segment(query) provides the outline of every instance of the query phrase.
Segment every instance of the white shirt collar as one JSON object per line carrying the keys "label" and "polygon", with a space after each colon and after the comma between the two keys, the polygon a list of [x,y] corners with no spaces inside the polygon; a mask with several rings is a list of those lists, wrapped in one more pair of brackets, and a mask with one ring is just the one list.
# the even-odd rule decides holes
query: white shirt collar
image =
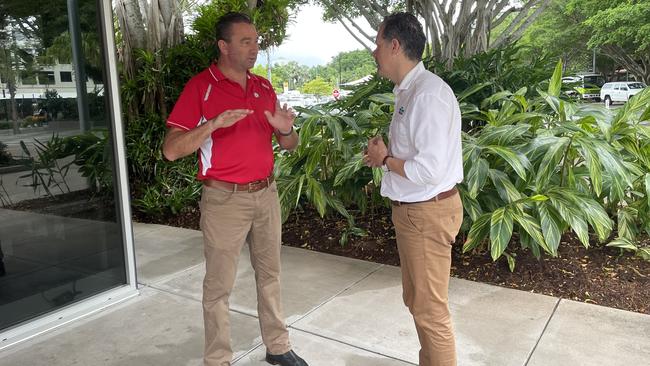
{"label": "white shirt collar", "polygon": [[408,89],[409,87],[421,72],[425,71],[425,69],[422,61],[420,61],[407,73],[400,84],[396,84],[393,90],[394,93],[397,93],[398,91]]}

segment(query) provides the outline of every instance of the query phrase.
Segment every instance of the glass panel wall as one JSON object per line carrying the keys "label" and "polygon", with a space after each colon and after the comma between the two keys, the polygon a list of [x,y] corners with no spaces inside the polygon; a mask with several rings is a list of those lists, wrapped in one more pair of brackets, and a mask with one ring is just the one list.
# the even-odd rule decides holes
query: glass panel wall
{"label": "glass panel wall", "polygon": [[33,0],[3,2],[0,6],[0,169],[0,332],[39,316],[75,303],[99,293],[126,284],[126,274],[122,224],[116,184],[112,124],[107,108],[108,100],[104,87],[106,76],[99,17],[99,2],[91,0],[45,2]]}

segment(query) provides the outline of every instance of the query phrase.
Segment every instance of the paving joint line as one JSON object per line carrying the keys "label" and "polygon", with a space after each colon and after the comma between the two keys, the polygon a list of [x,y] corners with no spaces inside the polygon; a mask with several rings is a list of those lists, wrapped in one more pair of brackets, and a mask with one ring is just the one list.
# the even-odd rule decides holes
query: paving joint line
{"label": "paving joint line", "polygon": [[140,279],[137,281],[148,286],[151,286],[159,284],[173,279],[180,275],[184,274],[199,267],[204,265],[204,261],[200,263],[196,264],[178,271],[162,276],[154,281],[142,282],[140,282],[144,280]]}
{"label": "paving joint line", "polygon": [[346,342],[327,336],[320,334],[308,330],[297,328],[289,325],[289,328],[315,336],[348,346],[357,349],[370,353],[374,354],[408,364],[417,366],[417,364],[412,362],[379,352]]}
{"label": "paving joint line", "polygon": [[380,264],[377,268],[371,271],[367,274],[358,280],[350,284],[343,289],[326,299],[322,302],[289,324],[290,327],[302,320],[312,313],[319,309],[326,304],[343,293],[356,285],[375,273],[381,269],[386,265]]}
{"label": "paving joint line", "polygon": [[261,343],[258,343],[253,347],[238,357],[233,359],[232,362],[232,364],[234,364],[241,360],[246,356],[252,353],[261,346],[263,345],[263,342],[259,342]]}
{"label": "paving joint line", "polygon": [[[148,287],[154,290],[171,295],[180,297],[195,302],[202,303],[202,300],[199,300],[192,297],[191,296],[180,293],[176,293],[172,291],[165,289],[160,288],[153,286],[145,286]],[[252,313],[241,310],[234,309],[230,307],[229,306],[229,311],[235,313],[257,319],[259,319],[259,316]]]}
{"label": "paving joint line", "polygon": [[523,366],[527,366],[531,359],[539,344],[549,325],[557,310],[562,299],[560,298],[559,297],[550,315],[545,324],[543,329],[533,347],[529,353],[523,365]]}

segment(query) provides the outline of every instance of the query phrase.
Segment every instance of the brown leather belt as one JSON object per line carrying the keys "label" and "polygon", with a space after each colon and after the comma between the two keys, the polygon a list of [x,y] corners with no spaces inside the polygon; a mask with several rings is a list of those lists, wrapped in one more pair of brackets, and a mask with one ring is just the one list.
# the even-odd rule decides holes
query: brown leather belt
{"label": "brown leather belt", "polygon": [[274,176],[270,176],[264,179],[242,184],[227,182],[218,180],[210,179],[203,180],[203,184],[208,187],[227,191],[236,192],[246,192],[250,193],[259,191],[271,185],[274,180]]}
{"label": "brown leather belt", "polygon": [[439,193],[439,194],[427,200],[423,201],[411,202],[391,201],[392,205],[398,206],[412,204],[427,202],[431,202],[438,201],[451,197],[457,193],[458,191],[456,187],[453,187],[453,188],[447,191]]}

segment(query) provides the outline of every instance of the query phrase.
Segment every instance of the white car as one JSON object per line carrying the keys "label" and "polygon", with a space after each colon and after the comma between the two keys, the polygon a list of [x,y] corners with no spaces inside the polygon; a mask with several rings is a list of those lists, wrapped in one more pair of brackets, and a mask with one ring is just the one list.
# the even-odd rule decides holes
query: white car
{"label": "white car", "polygon": [[600,97],[606,104],[610,104],[614,102],[626,102],[634,95],[638,93],[647,87],[643,82],[637,82],[627,81],[625,82],[611,82],[605,83],[601,89],[600,93]]}

